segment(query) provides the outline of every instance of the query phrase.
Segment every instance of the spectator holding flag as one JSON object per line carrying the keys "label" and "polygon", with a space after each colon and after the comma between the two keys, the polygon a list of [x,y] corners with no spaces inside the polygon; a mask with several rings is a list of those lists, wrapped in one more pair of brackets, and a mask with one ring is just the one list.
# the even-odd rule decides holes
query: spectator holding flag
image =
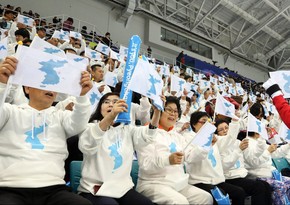
{"label": "spectator holding flag", "polygon": [[[225,194],[227,193],[232,200],[232,204],[239,205],[244,205],[244,202],[246,195],[245,191],[240,187],[230,184],[226,182],[223,170],[222,162],[219,149],[220,145],[228,144],[228,141],[232,141],[232,138],[236,136],[238,128],[238,123],[234,122],[232,126],[231,124],[231,129],[230,133],[231,137],[226,138],[219,138],[213,137],[211,142],[211,146],[206,158],[200,158],[194,163],[189,163],[186,167],[187,173],[189,173],[189,183],[193,185],[210,193],[212,189],[216,186]],[[205,112],[198,111],[191,114],[190,122],[193,132],[194,136],[210,118],[208,114]],[[227,149],[229,147],[224,146],[223,149]],[[213,204],[218,204],[215,200]]]}
{"label": "spectator holding flag", "polygon": [[[272,194],[273,204],[278,205],[285,204],[285,196],[290,197],[289,193],[290,183],[290,178],[286,177],[283,177],[283,181],[277,180],[273,178],[273,173],[272,173],[275,169],[272,164],[272,158],[285,157],[289,152],[290,146],[289,144],[283,145],[278,148],[276,144],[267,145],[265,138],[263,140],[257,130],[256,132],[250,131],[247,137],[245,138],[249,140],[249,147],[243,151],[246,169],[249,171],[248,177],[254,179],[265,181],[270,185],[273,191]],[[253,124],[256,122],[251,122],[249,123]]]}
{"label": "spectator holding flag", "polygon": [[188,185],[188,174],[184,174],[184,169],[183,162],[193,163],[193,161],[205,158],[207,151],[192,144],[183,152],[188,144],[185,137],[179,134],[175,128],[174,129],[176,122],[181,115],[181,110],[178,98],[171,96],[167,97],[164,110],[161,114],[157,131],[155,142],[137,150],[137,154],[139,163],[139,177],[137,186],[137,190],[144,195],[151,199],[154,203],[161,204],[212,204],[213,200],[210,194],[194,186]]}
{"label": "spectator holding flag", "polygon": [[282,120],[289,129],[290,127],[290,117],[289,119],[290,113],[290,106],[283,96],[283,94],[279,86],[273,79],[269,78],[263,85],[263,86],[266,90],[266,93],[271,97],[276,108]]}
{"label": "spectator holding flag", "polygon": [[229,125],[229,122],[225,120],[217,120],[215,123],[218,142],[223,138],[232,138],[233,142],[232,144],[225,148],[219,147],[223,168],[225,178],[226,178],[225,182],[237,186],[242,187],[248,196],[251,196],[251,204],[261,204],[270,205],[272,204],[271,193],[271,188],[268,183],[263,181],[250,179],[246,178],[248,172],[244,165],[244,161],[243,154],[244,150],[248,148],[248,141],[249,140],[245,139],[241,141],[237,139],[239,129],[239,125],[237,121],[232,120],[232,121]]}
{"label": "spectator holding flag", "polygon": [[119,99],[119,93],[106,93],[100,100],[95,112],[91,117],[90,122],[87,128],[80,137],[79,142],[79,149],[84,153],[82,176],[78,190],[81,192],[81,195],[90,200],[95,205],[100,204],[119,204],[128,205],[126,204],[152,205],[151,201],[133,189],[134,185],[130,176],[132,166],[133,154],[134,150],[137,150],[154,141],[157,125],[159,120],[160,112],[154,105],[153,109],[154,111],[150,126],[137,127],[131,124],[127,125],[113,122],[117,115],[122,112],[127,112],[127,105],[125,100]]}
{"label": "spectator holding flag", "polygon": [[[73,193],[69,192],[64,180],[64,162],[68,153],[66,147],[66,139],[83,131],[86,127],[90,114],[89,110],[90,104],[88,99],[85,95],[92,87],[88,72],[83,72],[80,79],[81,89],[80,97],[77,97],[77,101],[75,108],[72,112],[56,110],[52,105],[57,94],[56,92],[40,90],[35,88],[25,87],[25,90],[30,98],[29,103],[18,106],[12,105],[5,103],[0,106],[1,117],[0,120],[0,147],[1,145],[0,158],[1,162],[6,162],[0,164],[1,173],[0,176],[0,204],[35,204],[33,203],[44,204],[89,205],[89,201]],[[7,57],[0,66],[0,90],[1,98],[3,99],[9,76],[15,73],[17,64],[17,60],[13,57]]]}

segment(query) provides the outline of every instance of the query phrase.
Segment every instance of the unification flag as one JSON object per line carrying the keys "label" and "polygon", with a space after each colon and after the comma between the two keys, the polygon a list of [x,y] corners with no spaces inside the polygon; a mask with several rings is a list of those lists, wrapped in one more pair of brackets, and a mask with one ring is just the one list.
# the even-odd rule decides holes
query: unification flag
{"label": "unification flag", "polygon": [[34,19],[31,18],[20,14],[18,14],[17,18],[17,22],[21,23],[30,27],[33,27]]}
{"label": "unification flag", "polygon": [[70,31],[69,36],[79,40],[81,41],[82,39],[82,34],[78,33],[79,32]]}
{"label": "unification flag", "polygon": [[64,58],[66,58],[66,55],[64,51],[57,47],[49,43],[37,36],[36,35],[31,43],[30,48],[38,49],[39,50],[46,53],[58,56]]}
{"label": "unification flag", "polygon": [[55,38],[69,42],[69,32],[67,31],[60,30],[62,31],[55,30],[52,36],[52,38]]}
{"label": "unification flag", "polygon": [[128,86],[129,89],[147,97],[153,100],[153,104],[160,110],[164,110],[163,102],[160,97],[162,93],[163,83],[161,76],[159,75],[155,69],[150,66],[148,61],[145,56],[142,56],[142,58],[138,59],[138,61],[133,74],[130,82]]}
{"label": "unification flag", "polygon": [[201,147],[202,147],[208,151],[210,150],[212,142],[214,131],[215,133],[216,127],[209,122],[206,122],[196,134],[194,137],[188,144],[184,149],[184,150],[191,144],[197,145]]}
{"label": "unification flag", "polygon": [[290,98],[290,71],[283,70],[283,71],[270,72],[270,76],[279,86],[283,93],[285,98]]}
{"label": "unification flag", "polygon": [[215,109],[215,113],[221,114],[222,115],[227,116],[234,119],[239,119],[235,114],[235,108],[234,104],[233,104],[228,101],[222,96],[218,93],[217,95]]}
{"label": "unification flag", "polygon": [[67,58],[62,58],[58,56],[41,51],[40,50],[24,46],[22,46],[17,49],[16,57],[18,60],[17,68],[14,75],[10,76],[12,77],[11,83],[21,85],[27,86],[44,90],[52,91],[56,92],[63,93],[75,96],[80,96],[81,88],[80,82],[81,78],[81,72],[86,71],[87,67],[84,63],[76,67],[75,62]]}
{"label": "unification flag", "polygon": [[265,124],[252,115],[249,111],[248,113],[248,121],[247,128],[248,132],[255,132],[260,134],[264,139],[268,140],[268,136],[267,131],[265,127]]}
{"label": "unification flag", "polygon": [[111,50],[110,47],[106,46],[108,45],[103,44],[100,42],[99,42],[96,48],[96,50],[106,55],[107,56],[109,56],[110,50]]}

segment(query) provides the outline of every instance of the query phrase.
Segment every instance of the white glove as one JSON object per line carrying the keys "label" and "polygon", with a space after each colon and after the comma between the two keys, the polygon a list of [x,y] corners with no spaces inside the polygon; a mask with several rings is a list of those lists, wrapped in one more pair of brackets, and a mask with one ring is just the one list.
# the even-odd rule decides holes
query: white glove
{"label": "white glove", "polygon": [[262,85],[267,91],[268,88],[275,84],[277,84],[277,82],[270,78]]}

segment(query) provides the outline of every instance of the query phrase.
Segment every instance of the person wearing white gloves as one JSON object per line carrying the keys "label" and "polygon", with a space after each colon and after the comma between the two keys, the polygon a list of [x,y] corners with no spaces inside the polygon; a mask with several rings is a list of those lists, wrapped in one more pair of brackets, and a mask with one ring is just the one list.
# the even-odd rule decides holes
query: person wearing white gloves
{"label": "person wearing white gloves", "polygon": [[275,106],[282,120],[289,129],[290,127],[290,117],[289,119],[290,113],[290,106],[287,101],[286,101],[280,88],[278,84],[274,80],[270,78],[263,84],[263,86],[266,90],[266,93],[272,98],[274,106]]}

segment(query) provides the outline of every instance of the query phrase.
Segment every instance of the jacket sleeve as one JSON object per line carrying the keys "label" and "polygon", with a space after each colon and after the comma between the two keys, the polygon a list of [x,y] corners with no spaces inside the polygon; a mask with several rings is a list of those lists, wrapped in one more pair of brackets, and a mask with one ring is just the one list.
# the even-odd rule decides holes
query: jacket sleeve
{"label": "jacket sleeve", "polygon": [[284,157],[289,153],[290,149],[290,144],[286,144],[281,146],[277,149],[277,150],[271,153],[271,157],[273,158],[277,158]]}
{"label": "jacket sleeve", "polygon": [[64,111],[64,119],[62,120],[62,124],[68,136],[73,136],[78,134],[85,130],[88,123],[91,112],[90,111],[90,104],[89,100],[87,96],[76,97],[76,103],[75,103],[73,111]]}
{"label": "jacket sleeve", "polygon": [[263,151],[261,152],[257,152],[254,144],[251,144],[254,142],[250,140],[249,143],[249,147],[246,149],[245,149],[243,153],[245,162],[250,166],[253,167],[257,167],[269,160],[271,158],[271,154],[270,153],[267,149],[267,146],[266,146],[262,148],[261,147],[260,148],[261,144],[258,144],[259,149],[262,150],[263,148]]}
{"label": "jacket sleeve", "polygon": [[144,147],[138,151],[138,159],[140,168],[146,171],[147,172],[155,173],[158,170],[170,165],[169,159],[170,153],[162,154],[158,153],[155,143],[152,143]]}
{"label": "jacket sleeve", "polygon": [[8,120],[10,116],[9,107],[11,107],[11,105],[6,103],[4,103],[2,104],[5,92],[6,86],[7,88],[6,84],[0,83],[0,117],[1,115],[0,120],[0,129],[2,129],[2,128]]}
{"label": "jacket sleeve", "polygon": [[136,112],[136,119],[140,120],[142,124],[144,124],[150,121],[150,111],[151,105],[147,97],[142,97],[140,100],[140,105],[137,104],[137,105],[135,109],[137,109]]}
{"label": "jacket sleeve", "polygon": [[237,141],[234,147],[234,149],[231,153],[229,150],[226,152],[221,152],[221,157],[223,169],[229,169],[234,166],[237,161],[242,154],[242,150],[240,149],[238,145],[240,144]]}
{"label": "jacket sleeve", "polygon": [[275,106],[282,120],[289,129],[290,127],[290,117],[289,119],[290,113],[290,106],[283,96],[281,95],[279,95],[273,98],[273,103]]}
{"label": "jacket sleeve", "polygon": [[87,155],[92,155],[96,154],[98,150],[98,146],[101,144],[103,136],[106,133],[99,128],[99,123],[89,123],[87,126],[86,130],[80,135],[79,140],[79,145],[78,145],[81,152]]}
{"label": "jacket sleeve", "polygon": [[135,150],[154,142],[155,137],[157,130],[158,129],[149,129],[149,126],[145,126],[137,127],[133,125],[127,125],[131,127],[130,130],[131,133],[130,134],[132,137],[133,142]]}
{"label": "jacket sleeve", "polygon": [[233,146],[236,141],[240,126],[239,121],[233,121],[229,124],[229,128],[227,136],[223,136],[218,138],[217,142],[216,142],[220,152],[221,153],[227,150],[232,146]]}

